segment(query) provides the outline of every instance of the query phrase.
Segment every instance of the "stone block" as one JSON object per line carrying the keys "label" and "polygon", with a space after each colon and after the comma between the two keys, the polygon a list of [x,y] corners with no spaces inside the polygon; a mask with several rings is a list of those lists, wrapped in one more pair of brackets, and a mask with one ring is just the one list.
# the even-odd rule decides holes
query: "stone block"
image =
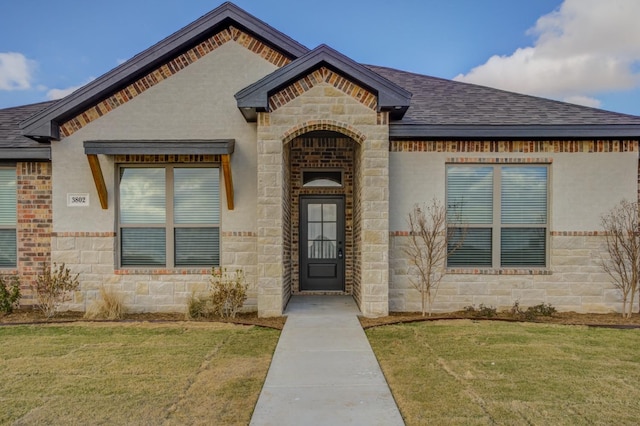
{"label": "stone block", "polygon": [[172,296],[174,293],[174,288],[175,286],[173,282],[152,282],[154,281],[148,283],[148,294],[156,296]]}
{"label": "stone block", "polygon": [[458,287],[458,295],[471,295],[475,296],[480,295],[489,295],[489,287],[488,283],[460,283]]}

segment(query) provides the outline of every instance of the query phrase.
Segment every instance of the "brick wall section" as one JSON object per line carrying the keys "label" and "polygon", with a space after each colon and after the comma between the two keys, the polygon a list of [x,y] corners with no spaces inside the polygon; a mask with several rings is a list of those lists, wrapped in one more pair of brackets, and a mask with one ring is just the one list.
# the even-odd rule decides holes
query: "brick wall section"
{"label": "brick wall section", "polygon": [[[282,203],[283,219],[283,226],[285,230],[291,230],[291,232],[283,232],[283,245],[282,249],[283,263],[283,307],[287,304],[293,291],[293,283],[295,276],[293,270],[294,259],[297,259],[297,249],[293,242],[292,235],[294,229],[296,229],[292,222],[294,211],[294,205],[293,200],[289,197],[283,197]],[[291,177],[292,164],[291,161],[291,149],[282,149],[283,158],[282,159],[284,168],[283,177],[283,194],[290,194],[293,183]]]}
{"label": "brick wall section", "polygon": [[30,285],[40,273],[44,264],[48,265],[51,259],[52,205],[52,183],[51,162],[19,162],[16,167],[17,175],[17,210],[18,266],[17,271],[21,279],[23,296],[21,304],[32,304],[33,300]]}
{"label": "brick wall section", "polygon": [[276,66],[281,67],[289,63],[291,59],[276,51],[250,35],[235,27],[230,26],[177,56],[126,87],[120,90],[61,125],[60,132],[65,137],[70,135],[97,119],[172,76],[197,61],[202,57],[215,50],[227,42],[233,41],[255,53]]}
{"label": "brick wall section", "polygon": [[[353,162],[355,143],[350,138],[340,137],[300,137],[293,140],[289,145],[290,154],[291,210],[291,262],[292,288],[293,292],[299,292],[299,199],[301,195],[345,195],[345,294],[351,294],[353,283]],[[330,169],[343,171],[343,186],[339,188],[302,188],[302,173],[303,169]]]}
{"label": "brick wall section", "polygon": [[639,152],[639,140],[597,140],[595,141],[390,141],[390,152],[457,152],[480,153],[596,153],[621,152]]}

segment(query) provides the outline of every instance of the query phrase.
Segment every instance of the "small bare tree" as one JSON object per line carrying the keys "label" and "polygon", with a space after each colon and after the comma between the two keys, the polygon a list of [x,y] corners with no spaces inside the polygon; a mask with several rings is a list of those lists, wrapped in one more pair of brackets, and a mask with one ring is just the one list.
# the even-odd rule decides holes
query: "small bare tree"
{"label": "small bare tree", "polygon": [[635,295],[638,291],[638,280],[640,276],[640,236],[638,203],[622,200],[618,205],[602,216],[601,222],[605,232],[608,258],[603,258],[601,263],[605,272],[611,276],[615,286],[622,292],[622,315],[626,318],[631,317]]}
{"label": "small bare tree", "polygon": [[454,242],[447,242],[447,208],[435,198],[429,204],[421,205],[416,204],[408,216],[408,223],[410,231],[410,238],[408,246],[403,249],[413,267],[415,277],[410,279],[411,283],[421,293],[421,310],[423,317],[428,313],[431,317],[432,305],[437,293],[439,285],[446,272],[446,261],[449,255],[461,246],[463,242],[464,232],[457,235]]}

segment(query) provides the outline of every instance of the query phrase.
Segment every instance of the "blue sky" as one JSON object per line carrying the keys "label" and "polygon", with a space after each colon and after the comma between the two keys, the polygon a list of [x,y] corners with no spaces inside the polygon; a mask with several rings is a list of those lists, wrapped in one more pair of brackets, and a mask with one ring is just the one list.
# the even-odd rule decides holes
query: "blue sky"
{"label": "blue sky", "polygon": [[[290,0],[235,0],[238,6],[310,48],[324,43],[357,61],[583,104],[640,116],[640,27],[637,20],[640,15],[640,0],[404,0],[318,1]],[[97,77],[220,5],[220,0],[115,0],[92,2],[73,0],[22,0],[3,3],[0,15],[0,108],[42,101],[61,96]]]}

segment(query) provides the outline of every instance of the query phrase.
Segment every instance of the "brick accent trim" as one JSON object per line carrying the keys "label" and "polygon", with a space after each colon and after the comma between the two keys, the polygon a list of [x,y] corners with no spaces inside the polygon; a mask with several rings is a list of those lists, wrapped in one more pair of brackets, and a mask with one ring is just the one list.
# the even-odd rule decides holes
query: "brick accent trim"
{"label": "brick accent trim", "polygon": [[369,108],[375,111],[377,107],[377,96],[333,71],[325,67],[321,67],[286,87],[269,98],[269,106],[271,111],[274,111],[316,86],[323,83],[329,84]]}
{"label": "brick accent trim", "polygon": [[452,268],[447,270],[447,274],[474,275],[551,275],[554,273],[548,269],[481,269],[476,269]]}
{"label": "brick accent trim", "polygon": [[589,153],[622,152],[639,152],[639,140],[614,140],[608,141],[597,140],[595,141],[390,141],[390,152],[459,152],[492,153],[498,152],[511,153],[574,153],[578,152]]}
{"label": "brick accent trim", "polygon": [[251,231],[223,231],[225,232],[221,232],[221,236],[224,237],[256,237],[258,236],[257,232]]}
{"label": "brick accent trim", "polygon": [[52,236],[55,237],[65,238],[68,237],[115,237],[117,233],[113,232],[52,232]]}
{"label": "brick accent trim", "polygon": [[144,155],[140,155],[114,155],[114,163],[156,163],[221,163],[221,155]]}
{"label": "brick accent trim", "polygon": [[467,157],[459,157],[457,158],[447,158],[446,161],[448,163],[475,163],[498,164],[549,164],[553,163],[553,158],[489,158]]}
{"label": "brick accent trim", "polygon": [[334,131],[342,134],[361,144],[366,140],[366,136],[354,127],[348,124],[334,120],[309,120],[294,127],[286,131],[283,136],[283,143],[286,144],[297,137],[309,132],[316,131]]}
{"label": "brick accent trim", "polygon": [[[571,237],[578,236],[605,236],[608,234],[604,231],[550,231],[550,236],[573,236]],[[410,231],[390,231],[388,236],[393,237],[410,236]]]}
{"label": "brick accent trim", "polygon": [[292,61],[289,58],[239,29],[229,26],[190,49],[157,68],[126,87],[103,100],[61,125],[60,130],[62,136],[67,137],[116,108],[177,73],[181,70],[194,63],[204,56],[230,41],[234,41],[280,68]]}
{"label": "brick accent trim", "polygon": [[177,268],[175,269],[118,269],[114,270],[114,275],[209,275],[211,272],[211,268],[200,269],[200,268],[193,269],[189,268]]}

